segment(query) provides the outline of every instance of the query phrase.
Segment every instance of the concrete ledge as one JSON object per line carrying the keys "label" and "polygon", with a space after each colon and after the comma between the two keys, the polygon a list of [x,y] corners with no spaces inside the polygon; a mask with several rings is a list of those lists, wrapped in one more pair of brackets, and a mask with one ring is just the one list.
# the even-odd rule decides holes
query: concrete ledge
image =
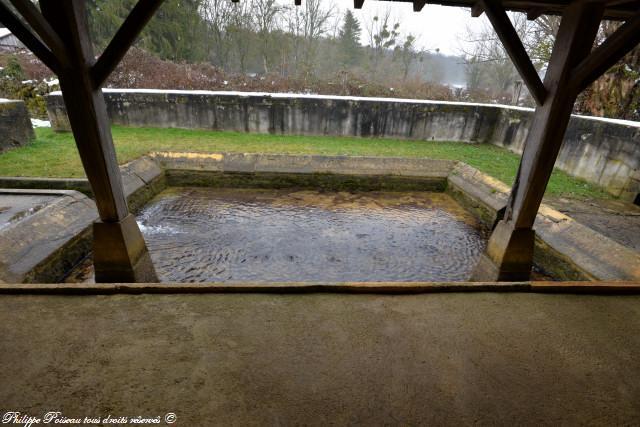
{"label": "concrete ledge", "polygon": [[[563,280],[640,280],[640,254],[581,224],[547,205],[542,204],[535,223],[536,239],[536,248],[534,256],[534,262]],[[510,189],[503,183],[465,164],[457,164],[449,178],[448,192],[470,209],[475,212],[489,225],[495,220],[497,210],[505,206]]]}
{"label": "concrete ledge", "polygon": [[161,284],[155,283],[147,284],[141,283],[119,284],[0,284],[0,294],[93,295],[124,294],[174,294],[197,293],[280,293],[285,294],[308,293],[400,294],[415,294],[453,292],[459,293],[478,292],[528,292],[586,294],[640,294],[640,282],[226,282],[224,283],[167,283]]}
{"label": "concrete ledge", "polygon": [[200,186],[218,188],[244,188],[277,189],[287,188],[312,189],[327,191],[430,191],[441,192],[445,190],[447,183],[445,178],[429,178],[392,176],[321,174],[316,173],[308,174],[274,173],[265,172],[255,173],[229,172],[219,172],[182,169],[178,170],[170,169],[165,172],[166,185],[179,187],[192,186]]}
{"label": "concrete ledge", "polygon": [[[125,193],[131,210],[135,211],[141,207],[158,192],[164,188],[164,173],[155,160],[148,156],[143,156],[130,162],[120,166],[122,180]],[[89,183],[86,178],[53,178],[31,177],[0,177],[0,188],[21,189],[71,190],[80,192],[91,197],[92,195]]]}
{"label": "concrete ledge", "polygon": [[71,190],[78,191],[89,196],[91,193],[91,189],[87,180],[82,178],[51,178],[29,177],[0,177],[0,188],[25,189],[38,189],[61,190]]}
{"label": "concrete ledge", "polygon": [[446,178],[456,164],[455,161],[420,158],[403,158],[348,156],[293,155],[283,154],[235,153],[162,152],[150,153],[160,164],[164,169],[173,170],[193,170],[227,172],[267,173],[310,174],[317,173],[328,174],[378,176],[382,175],[419,177],[424,178]]}
{"label": "concrete ledge", "polygon": [[375,191],[444,191],[447,177],[456,162],[443,160],[367,157],[295,155],[240,153],[200,153],[178,152],[153,152],[153,156],[164,167],[168,185],[179,186],[235,187],[244,188],[314,188],[332,191],[348,190]]}

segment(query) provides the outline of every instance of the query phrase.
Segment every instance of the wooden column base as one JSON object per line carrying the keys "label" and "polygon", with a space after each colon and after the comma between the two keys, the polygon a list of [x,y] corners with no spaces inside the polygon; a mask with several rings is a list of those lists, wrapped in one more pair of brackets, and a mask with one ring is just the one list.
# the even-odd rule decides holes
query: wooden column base
{"label": "wooden column base", "polygon": [[93,224],[93,246],[95,277],[96,283],[156,283],[158,279],[143,237],[133,215],[129,214],[119,222],[111,222],[107,223],[98,221]]}
{"label": "wooden column base", "polygon": [[511,223],[503,220],[497,223],[485,250],[471,276],[471,281],[529,281],[533,258],[533,254],[535,239],[535,232],[531,229],[514,229]]}

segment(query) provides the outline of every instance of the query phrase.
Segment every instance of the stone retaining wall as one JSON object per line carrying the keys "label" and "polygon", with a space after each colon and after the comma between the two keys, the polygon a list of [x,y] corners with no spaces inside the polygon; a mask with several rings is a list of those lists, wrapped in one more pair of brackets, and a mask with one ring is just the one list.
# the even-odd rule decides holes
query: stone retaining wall
{"label": "stone retaining wall", "polygon": [[35,137],[28,111],[23,101],[19,100],[12,100],[0,99],[0,152],[13,148],[21,146],[32,140]]}
{"label": "stone retaining wall", "polygon": [[[497,105],[376,98],[253,93],[193,91],[124,90],[106,89],[105,96],[110,116],[114,124],[128,126],[209,129],[279,134],[351,136],[402,138],[425,140],[449,140],[479,143],[490,143],[521,153],[533,115],[532,109]],[[634,200],[640,192],[640,123],[573,116],[570,123],[556,166],[567,173],[603,187],[613,194],[628,200]],[[52,126],[57,130],[70,130],[61,96],[58,92],[47,97],[48,110]]]}

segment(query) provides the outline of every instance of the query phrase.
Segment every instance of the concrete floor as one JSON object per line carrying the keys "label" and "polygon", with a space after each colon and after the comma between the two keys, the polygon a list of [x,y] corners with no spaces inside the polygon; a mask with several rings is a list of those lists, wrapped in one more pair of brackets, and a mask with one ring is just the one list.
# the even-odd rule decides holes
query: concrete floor
{"label": "concrete floor", "polygon": [[125,295],[101,296],[0,296],[0,411],[16,410],[35,415],[57,409],[69,417],[100,416],[160,416],[174,411],[179,425],[393,425],[540,424],[640,425],[640,296],[587,296],[516,293],[443,293],[393,296],[332,294],[291,295],[241,294]]}

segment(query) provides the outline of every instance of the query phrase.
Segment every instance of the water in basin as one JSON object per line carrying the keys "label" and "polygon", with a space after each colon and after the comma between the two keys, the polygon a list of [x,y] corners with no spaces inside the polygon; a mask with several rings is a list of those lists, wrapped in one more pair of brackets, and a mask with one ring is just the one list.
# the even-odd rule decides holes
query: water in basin
{"label": "water in basin", "polygon": [[146,240],[157,271],[163,281],[188,282],[215,281],[451,281],[467,279],[486,242],[487,234],[476,219],[444,193],[392,193],[366,192],[362,193],[194,188],[172,188],[160,194],[138,216],[138,221]]}

